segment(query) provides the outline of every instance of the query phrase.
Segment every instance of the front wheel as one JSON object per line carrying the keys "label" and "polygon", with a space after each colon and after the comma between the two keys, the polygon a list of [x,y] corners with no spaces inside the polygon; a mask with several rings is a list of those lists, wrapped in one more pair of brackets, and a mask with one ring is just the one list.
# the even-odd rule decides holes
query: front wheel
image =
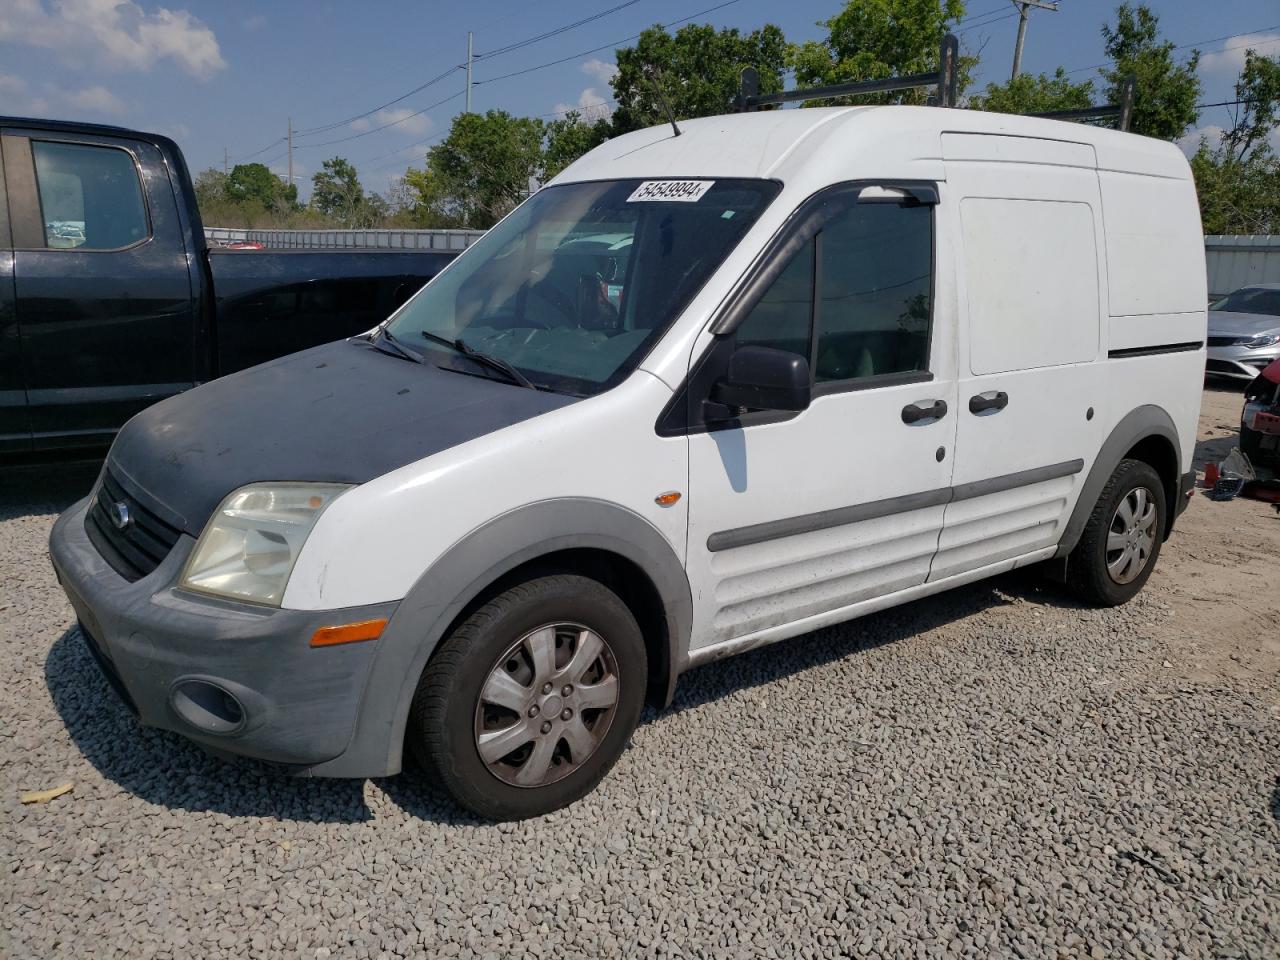
{"label": "front wheel", "polygon": [[594,789],[619,757],[638,721],[647,681],[647,663],[642,635],[632,613],[612,591],[590,578],[567,574],[544,577],[513,587],[479,608],[447,639],[425,669],[413,701],[410,732],[415,753],[462,805],[485,818],[507,820],[537,816],[567,805]]}
{"label": "front wheel", "polygon": [[1139,592],[1151,574],[1159,554],[1164,535],[1166,506],[1163,484],[1155,470],[1144,462],[1127,459],[1121,462],[1103,489],[1078,542],[1068,559],[1068,581],[1078,595],[1093,605],[1107,607],[1123,604]]}

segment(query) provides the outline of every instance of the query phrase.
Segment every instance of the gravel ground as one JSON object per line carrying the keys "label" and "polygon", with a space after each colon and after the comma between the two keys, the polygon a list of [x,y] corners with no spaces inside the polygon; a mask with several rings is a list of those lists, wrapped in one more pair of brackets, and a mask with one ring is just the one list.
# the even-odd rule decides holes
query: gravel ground
{"label": "gravel ground", "polygon": [[[1190,601],[1166,569],[1197,573],[1175,539],[1145,594],[1119,611],[1088,611],[1026,574],[981,584],[698,670],[682,679],[674,708],[646,715],[630,748],[598,791],[572,808],[533,822],[493,826],[463,816],[416,773],[377,782],[299,781],[209,758],[174,735],[140,729],[116,701],[83,648],[44,554],[52,517],[91,483],[92,467],[13,471],[0,482],[0,748],[3,957],[184,957],[911,956],[1274,957],[1280,954],[1280,714],[1274,658],[1242,634],[1216,669],[1204,630],[1179,628]],[[18,794],[71,781],[73,791],[44,805],[19,805]],[[1254,520],[1210,534],[1220,542],[1271,520],[1260,508]]]}

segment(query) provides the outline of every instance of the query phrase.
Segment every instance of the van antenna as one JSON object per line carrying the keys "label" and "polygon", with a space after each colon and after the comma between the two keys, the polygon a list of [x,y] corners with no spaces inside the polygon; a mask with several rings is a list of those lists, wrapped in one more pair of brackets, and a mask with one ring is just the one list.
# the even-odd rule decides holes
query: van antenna
{"label": "van antenna", "polygon": [[653,87],[654,93],[667,116],[676,137],[680,136],[681,132],[677,124],[673,111],[661,85],[661,79],[658,69],[651,64],[646,64],[645,73]]}

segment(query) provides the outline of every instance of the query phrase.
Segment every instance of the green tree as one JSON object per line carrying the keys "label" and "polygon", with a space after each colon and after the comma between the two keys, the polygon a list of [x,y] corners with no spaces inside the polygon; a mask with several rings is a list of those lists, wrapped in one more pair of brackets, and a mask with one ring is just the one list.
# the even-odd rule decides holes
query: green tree
{"label": "green tree", "polygon": [[543,162],[543,178],[548,181],[574,161],[609,138],[613,132],[610,118],[600,118],[592,122],[585,121],[577,111],[570,111],[565,117],[547,124],[545,128],[546,139]]}
{"label": "green tree", "polygon": [[659,25],[643,31],[634,47],[616,50],[617,73],[611,81],[617,103],[611,127],[617,135],[668,121],[655,87],[659,83],[677,119],[721,114],[731,110],[739,92],[741,71],[749,65],[759,71],[761,92],[776,92],[783,89],[782,73],[786,64],[787,46],[782,30],[771,23],[745,36],[733,28],[718,30],[709,25],[687,25],[672,35]]}
{"label": "green tree", "polygon": [[462,114],[454,119],[447,137],[428,151],[425,170],[408,169],[405,182],[417,192],[421,216],[427,220],[452,220],[456,226],[487,229],[528,195],[531,183],[542,175],[544,125],[539,119],[515,117],[502,110],[491,110],[484,114]]}
{"label": "green tree", "polygon": [[262,163],[238,164],[233,167],[225,183],[226,198],[237,204],[255,204],[266,210],[282,210],[296,204],[297,194],[296,186],[286,184]]}
{"label": "green tree", "polygon": [[1194,50],[1183,64],[1175,61],[1173,44],[1160,38],[1158,17],[1144,4],[1132,5],[1126,1],[1117,8],[1115,26],[1103,24],[1101,31],[1111,66],[1101,71],[1108,85],[1103,96],[1111,103],[1119,103],[1121,85],[1129,75],[1136,78],[1134,108],[1130,128],[1132,132],[1169,140],[1177,140],[1195,123],[1198,115],[1196,105],[1202,88],[1197,73],[1199,52]]}
{"label": "green tree", "polygon": [[1091,79],[1076,84],[1068,78],[1061,66],[1051,76],[1043,74],[1036,76],[1022,73],[1003,84],[988,84],[984,94],[970,97],[969,106],[974,109],[1015,114],[1025,114],[1084,108],[1093,105],[1094,91]]}
{"label": "green tree", "polygon": [[225,202],[228,198],[227,188],[229,177],[226,173],[211,167],[201,172],[194,180],[194,188],[198,206],[203,210],[215,204]]}
{"label": "green tree", "polygon": [[312,206],[326,216],[347,227],[365,226],[367,218],[365,208],[366,198],[355,167],[343,157],[335,157],[322,162],[322,169],[312,176]]}
{"label": "green tree", "polygon": [[1269,150],[1268,139],[1280,123],[1280,55],[1270,58],[1258,55],[1255,50],[1249,49],[1246,53],[1245,65],[1235,87],[1237,101],[1235,119],[1232,126],[1223,136],[1223,145],[1229,155],[1237,160],[1245,160],[1257,149]]}
{"label": "green tree", "polygon": [[1211,234],[1280,234],[1280,160],[1268,141],[1280,118],[1280,57],[1267,59],[1248,49],[1243,71],[1235,86],[1236,98],[1240,100],[1231,126],[1225,130],[1216,146],[1203,136],[1191,162],[1201,206],[1201,216],[1205,232]]}
{"label": "green tree", "polygon": [[[842,11],[817,25],[827,28],[827,39],[790,47],[789,60],[795,71],[796,84],[800,88],[860,80],[877,79],[938,70],[939,46],[949,27],[965,15],[964,0],[847,0]],[[923,103],[934,91],[920,89],[867,96],[820,101],[823,106],[844,103]],[[958,87],[962,93],[977,59],[961,56],[958,66]]]}

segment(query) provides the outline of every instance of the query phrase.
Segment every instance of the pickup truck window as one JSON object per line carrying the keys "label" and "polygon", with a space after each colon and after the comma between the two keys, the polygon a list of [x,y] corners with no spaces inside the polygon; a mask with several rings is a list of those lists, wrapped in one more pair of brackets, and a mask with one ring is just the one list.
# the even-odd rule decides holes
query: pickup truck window
{"label": "pickup truck window", "polygon": [[626,376],[729,253],[780,189],[771,180],[719,180],[675,199],[635,199],[643,180],[624,180],[569,184],[543,189],[491,231],[406,304],[389,322],[394,336],[451,369],[484,375],[474,363],[440,348],[423,331],[450,341],[462,338],[469,347],[511,363],[538,387],[585,395],[603,392]]}
{"label": "pickup truck window", "polygon": [[[804,244],[734,332],[737,345],[763,345],[810,356],[816,384],[836,384],[876,376],[927,371],[928,361],[932,280],[932,208],[928,205],[859,202],[829,221],[817,235]],[[813,349],[811,330],[817,325],[817,349]]]}
{"label": "pickup truck window", "polygon": [[125,248],[144,240],[150,231],[141,185],[133,158],[128,152],[110,147],[47,141],[31,141],[46,246],[55,249],[110,250]]}

